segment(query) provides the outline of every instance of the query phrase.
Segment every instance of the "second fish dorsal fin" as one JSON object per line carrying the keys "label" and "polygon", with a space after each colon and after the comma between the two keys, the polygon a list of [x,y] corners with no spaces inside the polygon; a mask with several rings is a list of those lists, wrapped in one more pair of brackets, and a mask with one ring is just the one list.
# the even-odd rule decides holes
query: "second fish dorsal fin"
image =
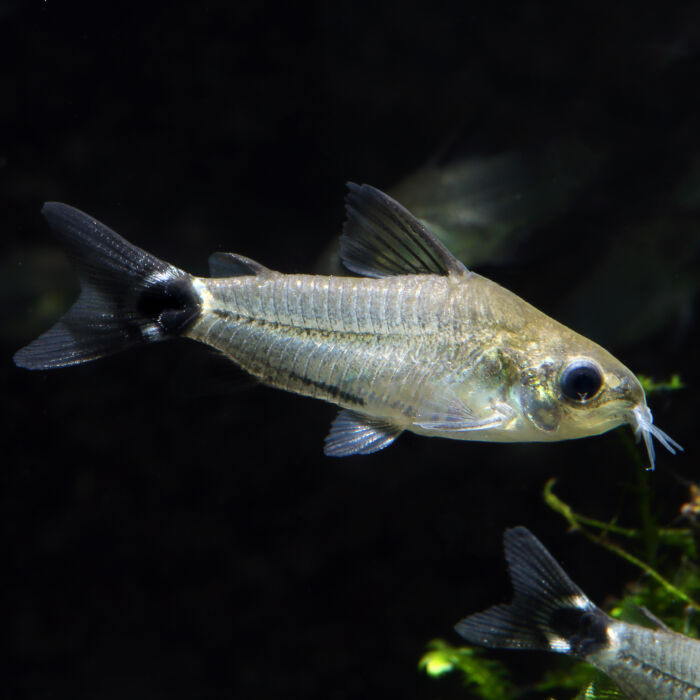
{"label": "second fish dorsal fin", "polygon": [[357,274],[373,277],[381,277],[410,274],[465,275],[469,271],[435,236],[431,231],[406,209],[386,194],[371,186],[348,183],[348,193],[346,199],[346,220],[340,242],[340,256],[346,267]]}
{"label": "second fish dorsal fin", "polygon": [[644,606],[639,606],[635,605],[634,607],[646,624],[643,626],[648,626],[653,629],[657,629],[671,633],[674,631],[666,625],[662,620],[652,613],[649,609]]}

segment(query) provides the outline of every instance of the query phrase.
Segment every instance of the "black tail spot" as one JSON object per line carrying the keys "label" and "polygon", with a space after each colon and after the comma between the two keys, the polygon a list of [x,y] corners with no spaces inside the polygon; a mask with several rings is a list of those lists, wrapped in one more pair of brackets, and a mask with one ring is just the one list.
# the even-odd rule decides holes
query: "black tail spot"
{"label": "black tail spot", "polygon": [[571,644],[571,652],[580,657],[585,657],[592,652],[608,644],[607,630],[608,618],[603,612],[597,609],[586,609],[567,607],[555,610],[551,615],[549,621],[549,628],[565,639]]}
{"label": "black tail spot", "polygon": [[177,335],[183,332],[192,321],[197,317],[199,310],[199,303],[188,277],[179,275],[165,280],[161,283],[153,284],[142,291],[137,302],[138,312],[144,317],[153,319],[158,325],[164,335]]}

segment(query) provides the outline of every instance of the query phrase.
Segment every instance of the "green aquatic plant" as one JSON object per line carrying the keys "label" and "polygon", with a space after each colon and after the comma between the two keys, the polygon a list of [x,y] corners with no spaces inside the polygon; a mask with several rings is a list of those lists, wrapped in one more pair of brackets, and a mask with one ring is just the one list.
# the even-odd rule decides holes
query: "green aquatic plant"
{"label": "green aquatic plant", "polygon": [[[486,650],[467,646],[454,647],[444,640],[437,639],[428,643],[428,650],[420,660],[419,667],[432,677],[439,677],[451,672],[461,673],[464,685],[469,688],[470,696],[488,700],[517,700],[525,689],[517,687],[508,677],[508,671],[503,663],[485,658]],[[587,664],[568,660],[561,660],[561,666],[545,673],[540,681],[530,688],[551,698],[553,693],[557,693],[557,697],[569,697],[578,700],[606,700],[623,697],[604,676]]]}
{"label": "green aquatic plant", "polygon": [[615,686],[602,676],[592,681],[576,696],[576,700],[620,700],[625,698]]}
{"label": "green aquatic plant", "polygon": [[640,374],[637,377],[646,394],[662,391],[671,391],[685,388],[685,384],[682,382],[679,374],[675,373],[666,381],[656,381],[651,376]]}
{"label": "green aquatic plant", "polygon": [[[597,700],[612,697],[622,698],[622,696],[613,685],[603,674],[588,664],[567,659],[562,661],[561,666],[545,672],[542,678],[535,686],[537,691],[544,693],[549,697],[559,697],[576,698],[576,700]],[[602,694],[611,690],[617,694],[613,696]]]}
{"label": "green aquatic plant", "polygon": [[428,644],[428,650],[420,660],[419,667],[432,677],[437,677],[453,671],[462,672],[465,685],[469,686],[472,693],[485,700],[508,700],[516,697],[514,685],[507,679],[507,669],[500,662],[483,658],[483,650],[470,647],[454,647],[445,641],[437,638]]}
{"label": "green aquatic plant", "polygon": [[[546,484],[544,490],[544,499],[548,506],[564,517],[573,529],[579,531],[591,541],[609,550],[640,569],[661,587],[670,600],[679,600],[700,612],[700,604],[687,591],[700,591],[697,579],[698,575],[697,554],[694,531],[691,527],[675,528],[655,528],[652,533],[646,528],[624,528],[612,523],[606,523],[578,514],[567,504],[554,494],[553,489],[556,480],[550,479]],[[628,539],[641,541],[647,551],[658,549],[659,543],[670,549],[680,550],[681,558],[676,577],[686,569],[687,574],[680,577],[684,579],[681,588],[672,582],[651,565],[610,539],[606,535],[617,535]],[[644,585],[645,590],[650,587],[648,583]]]}

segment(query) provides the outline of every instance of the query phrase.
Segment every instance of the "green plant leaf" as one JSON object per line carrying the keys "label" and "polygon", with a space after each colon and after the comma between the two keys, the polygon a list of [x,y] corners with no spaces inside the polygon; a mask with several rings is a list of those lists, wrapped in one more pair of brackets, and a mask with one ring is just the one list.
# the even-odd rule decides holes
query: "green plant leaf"
{"label": "green plant leaf", "polygon": [[442,640],[432,640],[428,645],[428,651],[424,654],[419,663],[419,667],[431,676],[436,677],[452,671],[462,672],[464,684],[469,686],[473,693],[486,700],[508,700],[515,697],[513,687],[507,678],[507,672],[504,666],[499,662],[482,658],[482,650],[469,647],[454,647]]}

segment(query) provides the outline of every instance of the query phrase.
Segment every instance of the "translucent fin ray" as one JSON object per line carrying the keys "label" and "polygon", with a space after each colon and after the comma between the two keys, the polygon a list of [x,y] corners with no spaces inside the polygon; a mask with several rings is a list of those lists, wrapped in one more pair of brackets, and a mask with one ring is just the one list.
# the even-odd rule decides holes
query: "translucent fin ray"
{"label": "translucent fin ray", "polygon": [[257,262],[244,256],[233,253],[220,253],[210,254],[209,261],[210,276],[218,278],[234,277],[252,275],[260,275],[272,272],[268,268]]}
{"label": "translucent fin ray", "polygon": [[334,420],[324,445],[324,452],[327,456],[342,457],[357,454],[369,454],[383,449],[392,443],[402,431],[392,424],[346,409],[342,409]]}
{"label": "translucent fin ray", "polygon": [[348,194],[346,198],[346,210],[347,216],[340,242],[340,256],[346,267],[357,274],[373,277],[382,277],[407,274],[463,275],[468,273],[466,267],[450,253],[448,249],[415,217],[397,202],[379,190],[370,186],[348,183]]}

